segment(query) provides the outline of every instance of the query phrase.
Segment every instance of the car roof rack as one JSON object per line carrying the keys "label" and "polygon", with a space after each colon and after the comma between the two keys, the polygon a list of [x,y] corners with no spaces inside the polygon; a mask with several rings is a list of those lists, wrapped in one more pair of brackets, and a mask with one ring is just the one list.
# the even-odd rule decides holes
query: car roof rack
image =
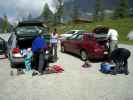
{"label": "car roof rack", "polygon": [[47,27],[47,26],[44,22],[40,21],[22,21],[18,23],[18,27],[25,26],[38,26]]}

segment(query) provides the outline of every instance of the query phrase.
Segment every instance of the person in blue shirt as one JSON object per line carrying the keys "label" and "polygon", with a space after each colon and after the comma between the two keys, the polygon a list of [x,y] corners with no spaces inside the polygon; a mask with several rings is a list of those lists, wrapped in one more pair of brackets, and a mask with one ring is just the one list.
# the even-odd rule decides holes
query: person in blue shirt
{"label": "person in blue shirt", "polygon": [[[43,69],[46,70],[44,69],[48,66],[44,66],[45,61],[44,60],[44,52],[47,48],[47,45],[43,36],[43,34],[42,30],[40,30],[38,35],[32,43],[32,48],[34,65],[33,64],[33,69],[38,70],[39,74],[43,74]],[[34,72],[33,73],[34,75]]]}

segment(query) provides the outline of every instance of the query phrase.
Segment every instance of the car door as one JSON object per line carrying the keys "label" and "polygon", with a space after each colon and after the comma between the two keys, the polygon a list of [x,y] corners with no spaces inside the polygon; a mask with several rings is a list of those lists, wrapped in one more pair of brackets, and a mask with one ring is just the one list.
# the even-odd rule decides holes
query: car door
{"label": "car door", "polygon": [[5,53],[6,49],[6,43],[4,39],[0,38],[0,55],[3,55]]}
{"label": "car door", "polygon": [[16,35],[13,33],[10,37],[7,44],[7,51],[9,59],[12,59],[12,50],[15,46],[16,48]]}
{"label": "car door", "polygon": [[81,34],[77,34],[77,35],[74,40],[75,41],[72,41],[71,45],[72,43],[73,52],[76,54],[80,54],[80,51],[82,47],[83,38],[83,34],[79,33]]}
{"label": "car door", "polygon": [[74,50],[73,46],[75,42],[74,43],[75,39],[75,36],[76,38],[77,34],[75,34],[65,40],[65,45],[64,43],[66,51],[73,53],[75,52],[72,50]]}
{"label": "car door", "polygon": [[84,47],[90,56],[92,54],[94,50],[95,44],[93,33],[88,33],[90,34],[85,35],[84,43]]}

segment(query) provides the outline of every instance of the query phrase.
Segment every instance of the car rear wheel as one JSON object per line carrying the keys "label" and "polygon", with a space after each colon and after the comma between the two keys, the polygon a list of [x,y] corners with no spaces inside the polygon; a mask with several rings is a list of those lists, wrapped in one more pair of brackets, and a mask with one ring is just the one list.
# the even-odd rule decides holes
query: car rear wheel
{"label": "car rear wheel", "polygon": [[88,55],[87,55],[86,51],[82,50],[80,53],[81,59],[84,61],[88,59]]}
{"label": "car rear wheel", "polygon": [[61,46],[61,52],[64,53],[65,53],[65,48],[62,44]]}

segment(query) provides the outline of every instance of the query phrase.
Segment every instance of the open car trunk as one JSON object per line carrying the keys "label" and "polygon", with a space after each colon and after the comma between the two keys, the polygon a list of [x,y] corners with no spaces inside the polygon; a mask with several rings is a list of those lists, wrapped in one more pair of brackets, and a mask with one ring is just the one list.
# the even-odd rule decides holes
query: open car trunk
{"label": "open car trunk", "polygon": [[101,44],[106,44],[108,42],[107,35],[108,34],[96,34],[96,40],[99,44],[103,45]]}
{"label": "open car trunk", "polygon": [[105,49],[109,50],[108,49],[108,44],[107,46],[108,38],[107,39],[108,28],[106,27],[101,26],[96,28],[92,31],[95,33],[95,37],[98,44],[105,47]]}
{"label": "open car trunk", "polygon": [[34,37],[27,37],[29,38],[25,37],[21,37],[23,38],[19,38],[17,41],[17,45],[20,49],[24,49],[31,48],[33,40],[34,40]]}
{"label": "open car trunk", "polygon": [[[34,40],[36,36],[22,36],[18,38],[17,41],[17,45],[20,49],[24,49],[31,48],[33,40]],[[44,35],[45,42],[46,42],[48,46],[50,42],[50,35]]]}

